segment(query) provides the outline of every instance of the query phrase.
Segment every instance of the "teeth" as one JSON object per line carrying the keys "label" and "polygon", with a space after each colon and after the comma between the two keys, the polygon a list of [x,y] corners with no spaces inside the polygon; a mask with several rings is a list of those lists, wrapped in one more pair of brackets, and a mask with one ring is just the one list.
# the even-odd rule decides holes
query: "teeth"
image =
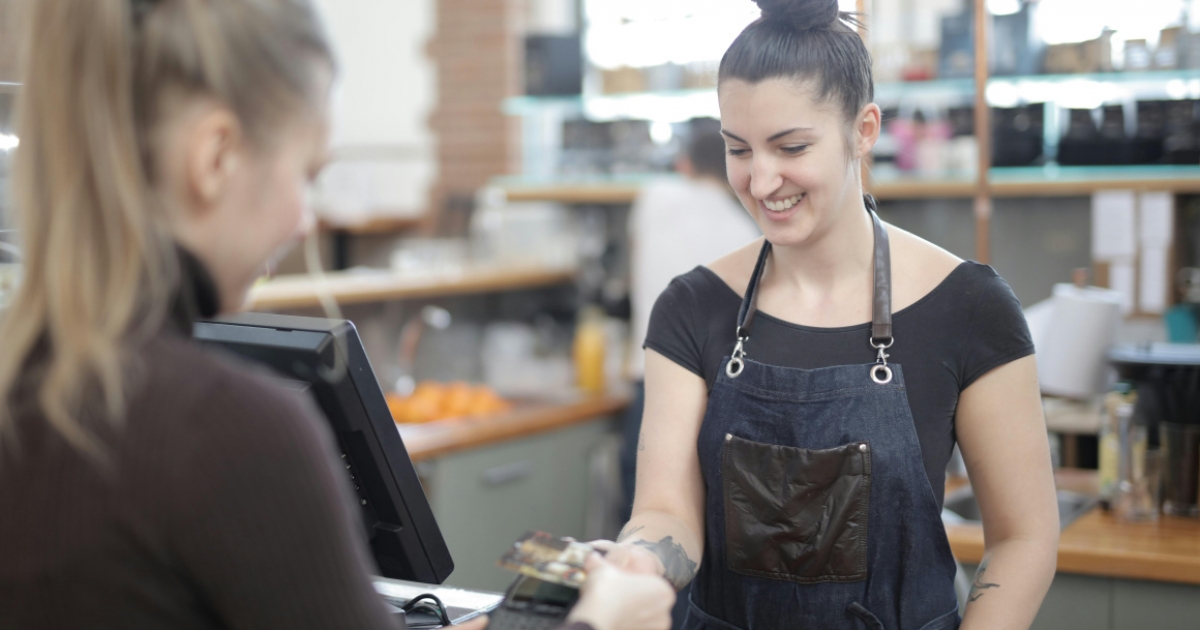
{"label": "teeth", "polygon": [[777,201],[763,200],[764,205],[766,206],[768,210],[779,212],[789,209],[799,202],[803,195],[801,194],[782,200]]}

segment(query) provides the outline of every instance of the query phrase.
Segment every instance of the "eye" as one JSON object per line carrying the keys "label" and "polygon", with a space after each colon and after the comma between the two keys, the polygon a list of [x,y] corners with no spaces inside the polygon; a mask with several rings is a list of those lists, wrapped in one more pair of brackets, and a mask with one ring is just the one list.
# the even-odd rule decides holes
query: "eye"
{"label": "eye", "polygon": [[795,145],[789,146],[781,147],[781,150],[785,153],[789,155],[797,155],[804,152],[810,145]]}
{"label": "eye", "polygon": [[730,156],[734,157],[738,157],[743,156],[749,152],[749,149],[733,148],[728,148],[726,153]]}

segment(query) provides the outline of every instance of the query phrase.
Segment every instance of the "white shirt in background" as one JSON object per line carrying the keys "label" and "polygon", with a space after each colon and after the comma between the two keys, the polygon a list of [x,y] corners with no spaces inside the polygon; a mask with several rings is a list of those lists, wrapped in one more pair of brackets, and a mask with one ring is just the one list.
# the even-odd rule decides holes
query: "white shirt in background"
{"label": "white shirt in background", "polygon": [[709,179],[671,178],[648,183],[634,202],[628,224],[632,246],[631,259],[631,293],[632,311],[629,374],[632,379],[642,379],[644,374],[644,352],[642,348],[648,329],[650,314],[656,300],[673,278],[713,261],[761,236],[761,232],[724,183]]}

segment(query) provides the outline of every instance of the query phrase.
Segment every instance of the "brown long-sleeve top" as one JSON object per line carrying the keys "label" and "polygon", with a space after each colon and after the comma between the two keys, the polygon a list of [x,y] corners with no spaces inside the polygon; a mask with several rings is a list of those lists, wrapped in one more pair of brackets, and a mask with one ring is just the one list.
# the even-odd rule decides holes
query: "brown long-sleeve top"
{"label": "brown long-sleeve top", "polygon": [[311,403],[272,384],[262,371],[192,342],[189,311],[212,315],[216,294],[195,261],[188,261],[196,293],[156,337],[138,349],[133,391],[123,423],[117,429],[85,412],[84,424],[99,435],[114,464],[108,471],[69,445],[18,395],[10,403],[18,413],[16,443],[6,439],[0,458],[0,628],[7,630],[70,628],[289,629],[392,628],[395,623],[368,578],[373,569],[343,471],[337,468],[332,436]]}
{"label": "brown long-sleeve top", "polygon": [[[19,394],[8,403],[17,416],[17,441],[0,442],[0,630],[111,629],[274,629],[301,630],[393,628],[397,626],[369,579],[374,570],[348,480],[340,467],[332,435],[309,399],[275,385],[265,371],[191,340],[192,320],[216,313],[216,294],[208,274],[192,256],[182,253],[185,284],[170,321],[156,337],[138,349],[127,413],[118,428],[86,412],[82,422],[99,436],[114,466],[106,469],[67,444],[30,405],[32,396]],[[32,376],[19,391],[30,393],[37,379]],[[587,624],[573,624],[560,630],[592,630]],[[28,372],[36,375],[39,366],[34,360]]]}

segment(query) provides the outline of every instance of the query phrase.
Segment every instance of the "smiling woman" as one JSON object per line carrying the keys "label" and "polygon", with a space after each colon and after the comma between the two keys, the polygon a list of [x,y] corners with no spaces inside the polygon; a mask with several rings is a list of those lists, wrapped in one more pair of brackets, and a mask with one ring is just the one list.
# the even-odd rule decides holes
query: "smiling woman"
{"label": "smiling woman", "polygon": [[675,279],[655,304],[646,341],[646,395],[633,514],[611,558],[632,568],[662,573],[678,586],[693,584],[686,629],[891,628],[950,629],[960,625],[954,582],[956,568],[940,518],[944,471],[954,445],[960,444],[979,495],[988,536],[987,574],[979,576],[962,627],[1029,627],[1053,575],[1057,512],[1029,333],[1013,291],[988,266],[970,263],[878,219],[873,198],[863,195],[860,165],[880,134],[880,110],[872,101],[871,61],[850,14],[840,13],[836,0],[757,0],[763,15],[740,34],[721,61],[718,89],[729,182],[765,238]]}

